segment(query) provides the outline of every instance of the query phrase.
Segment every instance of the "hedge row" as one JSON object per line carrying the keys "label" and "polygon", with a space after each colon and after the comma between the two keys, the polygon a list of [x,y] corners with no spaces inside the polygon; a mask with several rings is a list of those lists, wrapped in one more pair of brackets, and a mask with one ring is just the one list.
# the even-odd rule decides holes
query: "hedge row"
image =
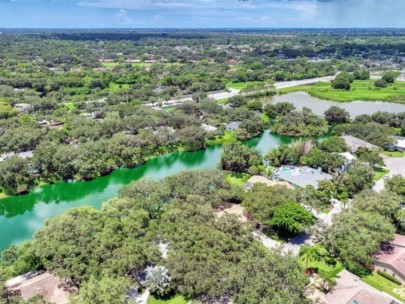
{"label": "hedge row", "polygon": [[399,285],[401,285],[401,281],[385,272],[380,270],[377,270],[377,273],[387,279]]}

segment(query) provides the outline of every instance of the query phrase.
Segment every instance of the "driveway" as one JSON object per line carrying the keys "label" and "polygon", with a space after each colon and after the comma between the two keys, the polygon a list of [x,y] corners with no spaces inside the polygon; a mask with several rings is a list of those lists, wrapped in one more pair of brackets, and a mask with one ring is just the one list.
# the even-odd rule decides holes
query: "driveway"
{"label": "driveway", "polygon": [[[404,177],[405,177],[405,158],[398,158],[386,157],[388,158],[384,158],[384,160],[386,167],[391,171],[386,176],[391,177],[395,175],[400,175]],[[382,191],[384,188],[384,184],[385,180],[384,178],[376,182],[373,188],[376,191]]]}

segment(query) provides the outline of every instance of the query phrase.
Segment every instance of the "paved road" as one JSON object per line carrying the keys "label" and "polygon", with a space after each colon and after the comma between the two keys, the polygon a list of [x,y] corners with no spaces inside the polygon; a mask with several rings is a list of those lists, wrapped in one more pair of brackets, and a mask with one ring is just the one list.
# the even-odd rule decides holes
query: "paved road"
{"label": "paved road", "polygon": [[[386,167],[391,171],[386,176],[391,177],[395,175],[401,175],[405,177],[405,158],[399,158],[386,157],[384,160]],[[384,178],[376,182],[373,188],[376,191],[382,191],[384,188],[384,183],[385,179]]]}
{"label": "paved road", "polygon": [[[303,85],[311,84],[323,81],[329,81],[333,80],[336,76],[327,76],[325,77],[321,77],[317,78],[300,80],[292,81],[281,82],[275,83],[274,87],[277,89],[281,89],[286,88]],[[239,95],[240,91],[236,89],[230,89],[229,92],[218,92],[208,93],[208,98],[214,100],[218,100],[235,96]],[[173,106],[181,104],[185,102],[193,101],[191,97],[186,97],[184,98],[174,99],[162,102],[161,101],[162,106]],[[148,106],[155,107],[156,105],[149,103],[144,105]]]}

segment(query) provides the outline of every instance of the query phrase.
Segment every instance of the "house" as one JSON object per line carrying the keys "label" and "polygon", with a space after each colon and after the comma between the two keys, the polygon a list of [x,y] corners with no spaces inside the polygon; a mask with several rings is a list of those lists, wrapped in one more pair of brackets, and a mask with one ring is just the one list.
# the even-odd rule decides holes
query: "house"
{"label": "house", "polygon": [[293,186],[287,182],[272,180],[269,179],[265,177],[257,175],[256,175],[254,176],[253,176],[246,182],[245,187],[246,189],[250,189],[253,185],[258,183],[263,184],[267,186],[283,186],[288,188],[292,190]]}
{"label": "house", "polygon": [[18,103],[20,104],[15,104],[14,107],[16,111],[17,109],[17,112],[21,115],[28,113],[31,109],[31,105],[26,103]]}
{"label": "house", "polygon": [[331,175],[323,172],[319,169],[314,169],[309,167],[303,166],[305,167],[283,167],[278,169],[272,173],[271,178],[275,180],[282,180],[287,182],[296,187],[304,188],[309,185],[314,187],[316,190],[319,186],[319,181],[324,180],[329,180],[333,178]]}
{"label": "house", "polygon": [[345,162],[342,166],[342,170],[343,172],[347,171],[349,167],[357,158],[355,156],[348,152],[344,152],[342,153],[336,153],[339,155],[343,156]]}
{"label": "house", "polygon": [[6,287],[14,294],[18,294],[26,301],[40,294],[46,302],[58,304],[65,304],[69,303],[69,296],[71,292],[76,292],[76,288],[71,284],[62,281],[57,275],[47,272],[33,272],[12,279],[6,282]]}
{"label": "house", "polygon": [[338,274],[338,278],[336,280],[336,284],[330,292],[326,294],[317,289],[313,289],[311,293],[307,297],[313,300],[317,303],[330,304],[397,304],[401,303],[388,294],[380,291],[365,283],[357,276],[344,269]]}
{"label": "house", "polygon": [[394,137],[394,138],[396,141],[397,142],[390,145],[389,145],[388,149],[392,151],[404,151],[405,153],[405,137],[395,136]]}
{"label": "house", "polygon": [[241,123],[241,121],[231,121],[230,123],[226,125],[226,130],[233,131],[237,129]]}
{"label": "house", "polygon": [[376,149],[380,149],[379,147],[368,142],[352,136],[348,135],[344,135],[341,137],[345,140],[346,144],[351,152],[354,153],[360,148],[366,148],[372,150]]}
{"label": "house", "polygon": [[214,132],[218,130],[218,128],[217,127],[206,124],[202,124],[200,127],[207,132]]}
{"label": "house", "polygon": [[405,236],[400,235],[396,233],[394,240],[387,244],[382,245],[379,252],[375,256],[374,268],[385,272],[390,275],[400,280],[404,285],[405,281]]}

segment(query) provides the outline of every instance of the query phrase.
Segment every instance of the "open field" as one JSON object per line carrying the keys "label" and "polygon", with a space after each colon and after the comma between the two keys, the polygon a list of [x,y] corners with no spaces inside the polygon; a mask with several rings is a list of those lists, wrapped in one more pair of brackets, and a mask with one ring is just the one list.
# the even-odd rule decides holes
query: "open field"
{"label": "open field", "polygon": [[405,287],[401,286],[398,285],[392,282],[378,274],[373,272],[373,273],[369,275],[362,278],[362,282],[363,281],[368,284],[381,291],[383,291],[387,293],[400,300],[404,301],[405,299]]}
{"label": "open field", "polygon": [[236,137],[234,133],[231,131],[226,130],[225,132],[224,130],[224,135],[222,136],[215,136],[215,138],[211,139],[207,139],[207,141],[206,141],[208,145],[217,145],[222,144],[228,142],[236,141]]}
{"label": "open field", "polygon": [[375,175],[374,179],[375,181],[379,181],[381,179],[390,172],[390,170],[382,168],[375,168],[374,171],[375,171]]}
{"label": "open field", "polygon": [[347,102],[359,100],[362,101],[385,101],[390,102],[405,103],[405,82],[397,81],[386,88],[376,88],[374,85],[374,80],[368,80],[364,81],[353,81],[350,91],[340,90],[336,90],[332,88],[330,82],[319,82],[312,85],[298,86],[277,90],[281,94],[302,91],[307,93],[314,97],[326,100],[329,100],[341,102]]}
{"label": "open field", "polygon": [[246,173],[231,173],[233,174],[228,174],[226,177],[226,179],[229,184],[239,186],[243,186],[247,181],[250,177],[250,175]]}
{"label": "open field", "polygon": [[397,158],[401,158],[405,157],[405,152],[399,151],[384,151],[383,153],[388,156],[391,157]]}
{"label": "open field", "polygon": [[147,304],[187,304],[188,302],[183,296],[179,295],[169,298],[161,299],[160,299],[153,296],[150,296],[147,301]]}
{"label": "open field", "polygon": [[131,88],[130,87],[132,86],[129,84],[119,84],[111,82],[109,85],[109,88],[110,92],[115,92],[121,89]]}
{"label": "open field", "polygon": [[226,86],[227,89],[231,88],[239,90],[244,90],[249,85],[255,85],[263,83],[259,81],[249,81],[247,82],[242,82],[228,83]]}

